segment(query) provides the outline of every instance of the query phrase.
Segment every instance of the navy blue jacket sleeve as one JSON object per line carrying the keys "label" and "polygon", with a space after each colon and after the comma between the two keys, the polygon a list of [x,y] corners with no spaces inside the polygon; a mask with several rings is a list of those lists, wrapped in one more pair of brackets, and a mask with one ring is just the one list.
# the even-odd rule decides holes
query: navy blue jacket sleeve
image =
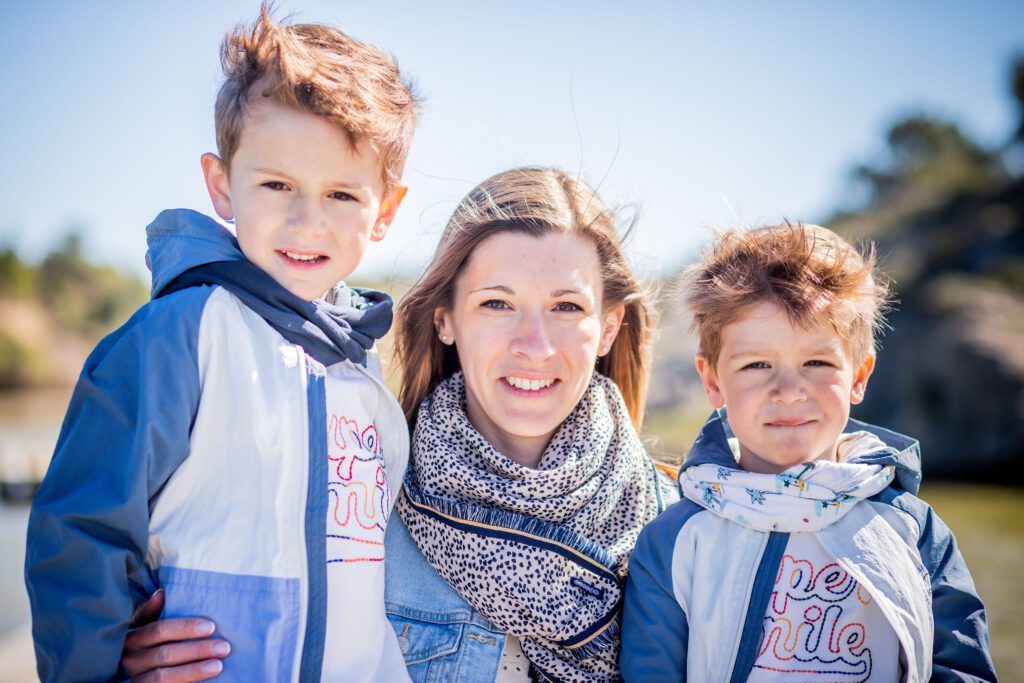
{"label": "navy blue jacket sleeve", "polygon": [[692,505],[688,500],[674,505],[653,521],[641,532],[635,549],[629,560],[629,574],[623,611],[622,640],[620,664],[624,680],[641,682],[682,681],[686,678],[687,652],[689,629],[687,616],[675,596],[672,579],[672,560],[676,539],[681,526],[681,510]]}
{"label": "navy blue jacket sleeve", "polygon": [[187,454],[189,435],[198,404],[197,334],[199,317],[210,288],[182,292],[147,304],[119,329],[101,341],[86,362],[71,399],[49,470],[34,500],[29,522],[26,558],[26,577],[39,675],[42,681],[103,681],[118,678],[123,644],[133,610],[155,587],[145,564],[148,536],[150,501]]}
{"label": "navy blue jacket sleeve", "polygon": [[918,546],[923,561],[931,579],[934,636],[932,681],[996,681],[996,675],[990,651],[986,614],[969,571],[956,543],[953,533],[926,503],[915,497],[905,493],[897,497],[894,504],[917,518],[921,530]]}
{"label": "navy blue jacket sleeve", "polygon": [[972,578],[951,531],[935,513],[929,508],[922,532],[921,553],[926,562],[932,581],[932,604],[935,626],[933,681],[996,681],[996,675],[990,651],[986,613]]}

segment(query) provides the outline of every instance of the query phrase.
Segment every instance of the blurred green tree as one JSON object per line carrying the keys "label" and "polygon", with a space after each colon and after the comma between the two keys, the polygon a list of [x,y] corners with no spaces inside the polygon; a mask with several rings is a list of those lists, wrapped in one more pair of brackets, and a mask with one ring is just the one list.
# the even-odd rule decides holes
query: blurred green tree
{"label": "blurred green tree", "polygon": [[96,337],[108,331],[121,322],[148,298],[148,289],[139,278],[122,274],[110,267],[92,265],[83,255],[81,237],[76,231],[68,234],[58,246],[45,257],[38,270],[38,282],[39,298],[60,324],[87,337]]}
{"label": "blurred green tree", "polygon": [[986,149],[966,136],[957,124],[925,114],[917,114],[896,122],[887,133],[887,160],[879,166],[861,165],[855,169],[855,177],[867,183],[871,192],[869,206],[883,204],[909,190],[922,191],[932,195],[947,196],[968,192],[972,193],[997,187],[1007,179],[1007,173],[998,153]]}
{"label": "blurred green tree", "polygon": [[22,261],[13,247],[6,246],[0,249],[0,295],[18,298],[24,298],[34,295],[36,286],[36,269]]}
{"label": "blurred green tree", "polygon": [[1011,91],[1018,110],[1018,124],[1012,139],[1013,142],[1024,142],[1024,53],[1016,57],[1011,67]]}

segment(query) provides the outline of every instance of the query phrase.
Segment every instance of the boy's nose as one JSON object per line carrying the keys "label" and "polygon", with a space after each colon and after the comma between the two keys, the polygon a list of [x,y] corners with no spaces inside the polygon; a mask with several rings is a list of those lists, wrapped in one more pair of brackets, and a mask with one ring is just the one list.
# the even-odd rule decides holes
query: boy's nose
{"label": "boy's nose", "polygon": [[790,403],[806,401],[806,392],[802,382],[798,374],[783,371],[778,374],[774,383],[771,389],[770,397],[773,402],[780,403]]}
{"label": "boy's nose", "polygon": [[300,196],[296,197],[292,204],[289,216],[288,225],[289,231],[293,233],[308,233],[319,234],[325,231],[325,218],[318,201],[314,198],[308,198]]}

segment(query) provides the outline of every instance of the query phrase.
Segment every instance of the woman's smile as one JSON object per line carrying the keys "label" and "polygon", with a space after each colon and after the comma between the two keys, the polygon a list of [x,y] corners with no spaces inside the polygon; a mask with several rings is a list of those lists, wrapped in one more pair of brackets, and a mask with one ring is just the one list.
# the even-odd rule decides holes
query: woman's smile
{"label": "woman's smile", "polygon": [[536,461],[555,431],[580,401],[591,380],[602,341],[605,334],[601,269],[595,244],[572,233],[552,233],[540,236],[504,231],[479,243],[456,281],[453,303],[435,314],[439,335],[454,341],[465,380],[467,414],[474,427],[506,455],[517,460]]}

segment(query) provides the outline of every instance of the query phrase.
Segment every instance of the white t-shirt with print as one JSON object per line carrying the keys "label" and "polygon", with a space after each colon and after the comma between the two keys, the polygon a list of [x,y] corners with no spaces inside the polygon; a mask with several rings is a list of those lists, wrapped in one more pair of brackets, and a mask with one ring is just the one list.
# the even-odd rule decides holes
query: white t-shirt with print
{"label": "white t-shirt with print", "polygon": [[346,361],[327,368],[326,383],[328,450],[325,458],[328,469],[328,505],[326,525],[327,571],[327,621],[322,680],[351,682],[392,681],[400,683],[409,679],[396,636],[385,614],[384,601],[384,536],[392,502],[384,468],[383,451],[388,447],[388,435],[378,435],[374,421],[379,397],[373,382]]}
{"label": "white t-shirt with print", "polygon": [[835,683],[891,682],[899,680],[899,643],[895,632],[866,590],[828,555],[814,533],[794,533],[790,536],[764,619],[757,657],[748,679],[752,683],[774,682],[799,683]]}

